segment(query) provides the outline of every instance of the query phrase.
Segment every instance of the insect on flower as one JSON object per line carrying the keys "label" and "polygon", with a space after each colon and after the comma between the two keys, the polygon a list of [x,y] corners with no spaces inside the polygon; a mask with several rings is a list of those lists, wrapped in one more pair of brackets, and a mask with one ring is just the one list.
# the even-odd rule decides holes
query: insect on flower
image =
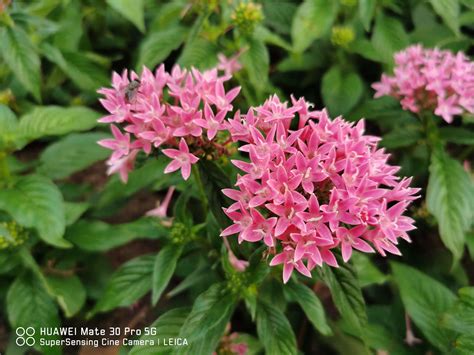
{"label": "insect on flower", "polygon": [[127,85],[124,91],[125,100],[127,103],[131,103],[135,98],[137,94],[141,84],[140,80],[136,79],[134,79]]}

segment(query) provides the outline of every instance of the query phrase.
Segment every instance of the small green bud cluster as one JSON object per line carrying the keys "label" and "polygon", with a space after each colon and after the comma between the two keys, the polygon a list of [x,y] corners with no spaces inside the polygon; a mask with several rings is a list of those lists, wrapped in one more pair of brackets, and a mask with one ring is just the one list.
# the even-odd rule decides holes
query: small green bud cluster
{"label": "small green bud cluster", "polygon": [[24,228],[14,221],[7,222],[0,222],[0,250],[2,250],[17,247],[25,243],[28,238],[28,234]]}
{"label": "small green bud cluster", "polygon": [[181,223],[177,222],[179,223],[174,223],[171,229],[170,234],[170,238],[172,243],[174,244],[181,245],[183,244],[192,237],[192,233],[190,229],[185,225]]}
{"label": "small green bud cluster", "polygon": [[334,45],[342,47],[346,47],[355,39],[355,35],[354,31],[351,27],[347,26],[335,26],[332,28],[332,32],[331,41]]}
{"label": "small green bud cluster", "polygon": [[231,16],[234,24],[243,34],[248,35],[252,33],[257,25],[263,20],[263,15],[261,5],[255,3],[251,1],[242,1],[237,6]]}

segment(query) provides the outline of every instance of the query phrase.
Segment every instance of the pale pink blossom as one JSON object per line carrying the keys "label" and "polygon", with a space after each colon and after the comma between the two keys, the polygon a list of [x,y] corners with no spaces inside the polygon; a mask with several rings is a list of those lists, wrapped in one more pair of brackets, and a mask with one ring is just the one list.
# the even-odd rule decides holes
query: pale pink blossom
{"label": "pale pink blossom", "polygon": [[393,77],[383,73],[381,81],[371,85],[376,90],[374,97],[392,96],[400,100],[402,107],[413,112],[418,113],[424,110],[431,112],[443,118],[446,122],[451,123],[454,116],[460,115],[466,112],[474,113],[474,64],[462,51],[455,54],[447,50],[433,49],[427,49],[419,45],[413,45],[395,54],[395,65]]}
{"label": "pale pink blossom", "polygon": [[[246,115],[237,115],[228,121],[227,127],[235,139],[246,143],[239,149],[248,154],[249,161],[233,160],[233,164],[243,171],[243,175],[237,177],[236,189],[225,188],[222,192],[236,202],[224,210],[233,223],[220,234],[225,238],[238,233],[238,242],[264,243],[274,255],[269,265],[283,265],[283,282],[287,282],[294,270],[310,278],[312,268],[325,264],[335,267],[339,266],[333,251],[340,248],[343,261],[347,262],[355,250],[368,253],[376,251],[383,255],[387,253],[400,254],[397,245],[399,237],[409,241],[407,232],[415,228],[412,219],[402,215],[419,190],[409,187],[411,179],[400,179],[395,175],[400,168],[388,164],[389,155],[376,147],[380,138],[364,134],[364,122],[350,123],[339,117],[333,120],[329,119],[325,110],[313,111],[310,104],[303,99],[292,99],[292,105],[280,101],[278,97],[272,95],[262,106],[251,108]],[[306,123],[302,125],[292,124],[302,120]]]}
{"label": "pale pink blossom", "polygon": [[197,162],[199,159],[195,156],[189,152],[189,148],[185,141],[182,137],[179,145],[179,149],[163,149],[163,154],[172,159],[173,159],[167,166],[164,171],[166,173],[170,173],[180,169],[183,179],[186,180],[188,179],[191,173],[191,165]]}
{"label": "pale pink blossom", "polygon": [[171,186],[168,190],[163,200],[157,202],[157,206],[153,209],[147,212],[146,213],[147,216],[151,216],[156,217],[163,219],[167,217],[167,211],[172,198],[172,196],[175,190],[175,186]]}
{"label": "pale pink blossom", "polygon": [[[180,169],[183,178],[188,179],[191,166],[207,154],[217,157],[226,153],[225,148],[218,133],[226,129],[225,120],[227,113],[233,109],[232,102],[240,91],[240,86],[227,91],[223,85],[231,76],[219,76],[217,68],[202,72],[194,68],[189,71],[178,66],[173,67],[171,73],[166,72],[164,65],[160,65],[154,73],[144,66],[140,77],[134,72],[123,71],[122,75],[112,73],[112,88],[102,88],[98,92],[105,96],[99,100],[109,114],[101,118],[99,122],[112,124],[111,128],[114,138],[102,140],[99,144],[113,151],[108,161],[109,173],[120,172],[122,177],[126,177],[133,159],[124,159],[133,150],[140,150],[148,155],[154,151],[161,151],[174,160],[166,167],[166,173]],[[236,57],[226,64],[227,70],[235,70],[237,66]],[[133,87],[129,84],[135,79]]]}

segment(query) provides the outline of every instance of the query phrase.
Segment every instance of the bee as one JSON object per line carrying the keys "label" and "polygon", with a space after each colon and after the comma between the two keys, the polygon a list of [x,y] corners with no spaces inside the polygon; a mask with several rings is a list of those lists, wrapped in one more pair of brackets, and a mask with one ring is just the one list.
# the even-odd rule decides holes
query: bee
{"label": "bee", "polygon": [[126,87],[124,91],[125,100],[127,103],[131,103],[135,98],[137,94],[141,84],[140,80],[136,79],[135,79],[129,83]]}

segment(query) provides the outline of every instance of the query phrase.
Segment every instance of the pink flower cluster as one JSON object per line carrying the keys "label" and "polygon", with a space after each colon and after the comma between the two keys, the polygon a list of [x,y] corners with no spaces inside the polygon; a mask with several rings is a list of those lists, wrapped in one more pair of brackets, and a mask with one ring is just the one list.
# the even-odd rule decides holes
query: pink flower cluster
{"label": "pink flower cluster", "polygon": [[216,142],[215,138],[218,132],[224,129],[224,121],[227,113],[232,110],[232,102],[239,92],[240,86],[225,92],[224,83],[231,78],[230,74],[238,68],[235,59],[226,60],[221,56],[219,69],[228,74],[221,76],[216,68],[203,72],[193,68],[189,71],[176,65],[169,74],[162,65],[153,73],[145,66],[140,77],[133,71],[129,77],[127,70],[121,75],[114,73],[112,79],[112,88],[103,88],[97,91],[106,97],[100,100],[102,104],[110,114],[100,119],[99,122],[112,123],[111,127],[114,138],[100,141],[101,145],[114,151],[107,163],[109,165],[108,174],[119,172],[123,181],[127,182],[128,174],[133,168],[136,156],[141,150],[149,155],[153,148],[160,148],[164,154],[172,160],[165,170],[166,174],[180,169],[185,181],[189,178],[192,165],[208,153],[223,152],[224,147]]}
{"label": "pink flower cluster", "polygon": [[335,267],[339,266],[332,252],[335,248],[341,248],[343,260],[348,262],[354,249],[364,252],[374,252],[374,248],[385,257],[386,252],[399,255],[398,237],[410,241],[406,232],[415,228],[411,218],[402,215],[419,190],[409,187],[412,178],[399,180],[395,175],[399,168],[388,164],[389,155],[377,147],[378,137],[364,135],[364,122],[360,121],[355,125],[338,118],[330,120],[325,111],[312,111],[311,106],[302,99],[296,100],[292,97],[292,105],[280,102],[277,96],[272,96],[261,106],[250,109],[246,115],[237,114],[228,124],[233,139],[246,142],[239,150],[248,153],[250,161],[233,160],[233,164],[245,173],[237,178],[236,189],[224,189],[223,193],[236,202],[223,210],[234,223],[222,232],[222,236],[237,234],[239,242],[264,242],[273,254],[279,251],[270,262],[270,266],[283,264],[283,279],[286,284],[294,269],[311,278],[310,270],[325,263]]}
{"label": "pink flower cluster", "polygon": [[383,74],[380,82],[375,83],[371,86],[376,90],[375,97],[389,95],[399,99],[403,108],[417,113],[423,110],[431,111],[440,116],[447,122],[451,123],[454,115],[459,115],[465,112],[474,113],[474,62],[470,61],[468,57],[461,52],[454,54],[448,50],[426,49],[419,45],[415,45],[395,54],[395,67],[393,77]]}

